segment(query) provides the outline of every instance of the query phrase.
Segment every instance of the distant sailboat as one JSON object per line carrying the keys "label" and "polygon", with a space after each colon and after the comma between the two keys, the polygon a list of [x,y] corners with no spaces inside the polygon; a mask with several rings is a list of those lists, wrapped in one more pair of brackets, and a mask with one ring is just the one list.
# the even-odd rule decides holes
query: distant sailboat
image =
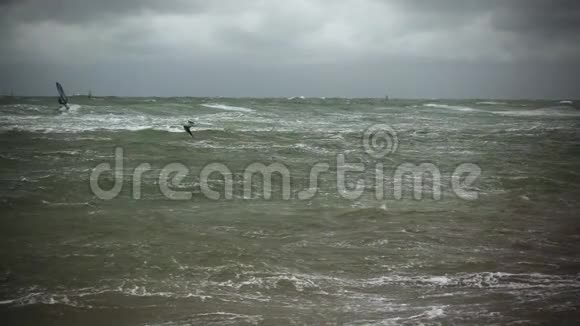
{"label": "distant sailboat", "polygon": [[88,98],[91,99],[92,97],[92,92],[90,89],[88,93]]}

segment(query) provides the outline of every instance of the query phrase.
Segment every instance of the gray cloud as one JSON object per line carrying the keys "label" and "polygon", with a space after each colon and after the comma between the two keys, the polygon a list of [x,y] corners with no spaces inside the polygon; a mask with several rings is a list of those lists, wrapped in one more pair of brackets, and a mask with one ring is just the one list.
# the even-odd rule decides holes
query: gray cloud
{"label": "gray cloud", "polygon": [[[580,2],[573,0],[552,1],[546,0],[441,0],[437,1],[399,0],[324,1],[320,0],[269,1],[257,0],[186,1],[122,0],[115,1],[43,0],[4,1],[0,2],[0,36],[3,46],[0,50],[0,59],[9,76],[31,75],[31,68],[13,72],[9,66],[98,66],[115,76],[119,69],[107,68],[122,65],[133,67],[143,65],[157,71],[175,68],[174,74],[180,74],[178,67],[206,71],[221,71],[221,67],[244,67],[265,76],[279,72],[295,79],[296,86],[324,89],[321,85],[310,83],[289,72],[303,69],[303,75],[309,75],[308,70],[346,72],[364,82],[361,72],[382,67],[387,70],[394,65],[407,65],[411,76],[426,76],[419,69],[436,71],[445,75],[445,70],[428,68],[443,67],[451,72],[456,67],[482,73],[507,65],[539,71],[576,71],[580,63]],[[421,96],[426,91],[417,87],[415,96]],[[448,80],[450,89],[458,80]],[[497,70],[496,75],[505,79],[503,72]],[[12,82],[4,77],[3,85]],[[523,83],[540,83],[537,79]],[[538,74],[526,74],[540,79]],[[190,76],[190,81],[200,77]]]}
{"label": "gray cloud", "polygon": [[4,18],[10,19],[14,21],[29,22],[55,21],[67,24],[78,24],[89,23],[95,20],[101,20],[108,17],[114,18],[116,17],[139,14],[141,11],[149,10],[161,13],[166,12],[178,12],[182,10],[188,10],[195,9],[201,2],[176,1],[172,0],[166,1],[144,0],[122,0],[118,1],[112,0],[86,1],[64,0],[1,0],[0,7],[4,13]]}
{"label": "gray cloud", "polygon": [[520,1],[508,1],[505,9],[496,11],[494,18],[494,26],[499,29],[509,31],[534,38],[541,38],[546,39],[550,38],[561,39],[579,40],[580,20],[580,2],[574,0],[546,1],[531,0],[527,1]]}

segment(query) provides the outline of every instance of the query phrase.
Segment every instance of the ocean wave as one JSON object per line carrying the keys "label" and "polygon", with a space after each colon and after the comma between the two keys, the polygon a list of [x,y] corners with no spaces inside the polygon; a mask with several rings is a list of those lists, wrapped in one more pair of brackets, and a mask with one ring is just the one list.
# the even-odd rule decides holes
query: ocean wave
{"label": "ocean wave", "polygon": [[482,272],[480,273],[467,273],[455,275],[435,276],[411,276],[397,275],[387,276],[371,279],[365,282],[367,286],[372,287],[385,285],[389,284],[408,285],[424,287],[449,287],[472,288],[520,289],[543,288],[580,288],[580,281],[577,275],[552,275],[536,273],[520,273],[520,274],[501,272]]}
{"label": "ocean wave", "polygon": [[78,307],[90,307],[90,305],[82,302],[82,298],[115,293],[130,297],[154,297],[180,299],[198,298],[203,301],[210,297],[199,293],[196,289],[192,292],[186,291],[182,293],[167,291],[150,291],[144,286],[135,285],[131,286],[126,286],[122,285],[117,287],[91,287],[53,291],[46,289],[41,289],[35,286],[25,290],[26,293],[13,299],[8,299],[0,301],[0,305],[24,306],[41,304],[48,305],[60,304]]}
{"label": "ocean wave", "polygon": [[576,117],[580,116],[580,110],[576,110],[567,106],[555,106],[551,107],[548,107],[530,110],[521,110],[501,111],[491,112],[499,115],[510,116],[549,116],[572,117]]}
{"label": "ocean wave", "polygon": [[[79,133],[97,131],[112,131],[116,132],[127,131],[141,132],[150,130],[173,133],[185,133],[181,122],[188,120],[187,115],[173,118],[139,115],[131,115],[133,116],[109,114],[83,114],[73,115],[66,115],[45,117],[41,116],[23,116],[11,115],[0,116],[0,132],[8,132],[59,133]],[[304,123],[271,121],[267,119],[262,120],[258,118],[255,120],[232,117],[220,117],[215,125],[209,122],[209,117],[201,117],[197,118],[198,125],[192,128],[192,132],[202,135],[207,132],[249,133],[256,132],[263,133],[267,132],[286,133],[318,133],[322,135],[339,132],[345,134],[358,132],[357,128],[349,128],[315,123],[308,125]],[[251,126],[250,129],[239,124],[229,127],[229,122],[240,123],[248,122],[244,126]]]}
{"label": "ocean wave", "polygon": [[56,108],[52,107],[43,105],[18,104],[12,104],[10,105],[0,105],[0,113],[6,115],[15,115],[22,116],[26,115],[45,116],[54,112]]}
{"label": "ocean wave", "polygon": [[70,104],[68,107],[68,109],[64,107],[60,107],[59,110],[63,116],[64,115],[77,114],[82,107],[81,105],[75,104]]}
{"label": "ocean wave", "polygon": [[[356,279],[336,277],[328,275],[285,272],[273,273],[260,272],[243,267],[244,273],[232,279],[216,280],[207,279],[199,283],[192,283],[186,286],[176,284],[165,289],[150,290],[146,284],[125,284],[113,287],[96,287],[73,289],[52,292],[46,289],[41,290],[36,287],[25,289],[20,297],[0,301],[4,305],[16,304],[21,305],[42,303],[47,304],[52,304],[55,298],[71,298],[75,299],[107,293],[118,293],[126,296],[145,297],[158,297],[179,299],[197,297],[204,300],[212,297],[202,294],[209,289],[213,290],[230,288],[237,291],[246,290],[279,290],[301,292],[332,293],[339,288],[364,291],[374,288],[395,285],[405,287],[476,289],[486,288],[493,289],[523,290],[530,289],[565,289],[569,291],[580,289],[579,275],[559,275],[536,273],[518,273],[496,272],[465,273],[441,275],[417,275],[393,274],[367,279]],[[205,271],[214,273],[218,276],[233,268],[236,275],[239,270],[230,266]],[[180,266],[180,270],[188,272],[190,266]]]}
{"label": "ocean wave", "polygon": [[303,143],[298,143],[294,145],[293,144],[292,148],[300,151],[309,152],[316,154],[328,154],[327,150],[317,146],[305,144]]}
{"label": "ocean wave", "polygon": [[475,104],[482,105],[507,105],[507,103],[505,102],[489,101],[480,101],[482,102],[478,102]]}
{"label": "ocean wave", "polygon": [[[434,324],[452,315],[470,313],[471,309],[478,309],[478,313],[488,313],[479,304],[457,305],[452,303],[463,298],[476,298],[483,294],[511,295],[518,303],[539,302],[547,296],[557,296],[564,293],[572,297],[580,291],[579,274],[557,275],[534,273],[483,272],[436,275],[424,274],[388,274],[379,277],[361,278],[334,273],[301,273],[291,269],[268,267],[258,271],[253,265],[233,264],[221,266],[202,267],[193,263],[189,265],[172,258],[178,269],[167,281],[160,283],[153,279],[107,279],[102,281],[113,284],[80,288],[66,288],[59,286],[52,289],[33,287],[20,290],[15,298],[0,301],[0,305],[9,307],[35,305],[60,305],[92,309],[101,309],[133,301],[137,307],[165,306],[168,301],[200,304],[201,309],[194,314],[155,321],[159,325],[215,324],[234,324],[262,320],[263,316],[213,308],[221,306],[286,306],[298,309],[308,309],[314,304],[330,307],[334,310],[360,317],[345,321],[345,325],[369,325]],[[419,292],[421,301],[411,301],[407,297],[391,296],[384,294],[401,292]],[[571,301],[561,305],[545,308],[549,311],[575,308]],[[191,275],[205,275],[196,281]],[[292,317],[282,316],[289,321]],[[503,317],[495,314],[496,319]]]}
{"label": "ocean wave", "polygon": [[235,325],[246,324],[257,325],[264,320],[261,315],[249,315],[234,313],[218,311],[219,312],[203,313],[196,314],[186,319],[174,321],[169,321],[150,324],[145,324],[145,326],[182,326],[195,324],[196,325],[213,325],[217,323],[221,325]]}
{"label": "ocean wave", "polygon": [[80,306],[78,303],[70,299],[67,295],[63,294],[53,294],[38,290],[34,289],[33,291],[20,297],[12,299],[4,300],[0,301],[0,305],[8,305],[21,306],[41,304],[46,305],[52,305],[59,304],[72,306],[76,307]]}
{"label": "ocean wave", "polygon": [[431,320],[442,318],[446,316],[445,309],[449,306],[433,306],[431,307],[424,307],[428,309],[421,313],[415,315],[407,316],[400,316],[377,320],[369,319],[357,320],[352,322],[348,322],[343,325],[350,326],[368,326],[372,325],[381,326],[414,325],[418,325],[422,326],[427,325],[441,325],[441,322],[431,323]]}
{"label": "ocean wave", "polygon": [[204,107],[217,109],[230,111],[247,112],[254,112],[254,110],[249,108],[241,107],[236,107],[223,104],[215,103],[211,103],[209,104],[201,104],[201,106],[205,106]]}
{"label": "ocean wave", "polygon": [[478,110],[470,107],[462,106],[451,105],[443,104],[429,103],[422,106],[427,107],[435,108],[452,110],[466,112],[475,112],[480,110]]}
{"label": "ocean wave", "polygon": [[183,127],[174,124],[182,120],[171,118],[163,118],[141,115],[130,116],[114,114],[65,114],[61,115],[45,117],[39,116],[28,116],[10,115],[0,116],[0,131],[17,131],[47,133],[74,133],[105,130],[110,131],[138,131],[150,129],[171,132],[183,132]]}

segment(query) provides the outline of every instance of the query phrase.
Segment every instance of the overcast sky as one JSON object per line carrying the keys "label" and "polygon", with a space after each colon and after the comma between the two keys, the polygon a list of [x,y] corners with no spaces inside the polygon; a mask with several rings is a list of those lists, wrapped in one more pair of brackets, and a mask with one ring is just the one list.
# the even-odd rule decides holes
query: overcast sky
{"label": "overcast sky", "polygon": [[60,80],[70,93],[91,91],[98,95],[159,96],[317,96],[381,97],[388,93],[391,97],[427,98],[580,98],[580,0],[322,0],[99,0],[0,0],[0,92],[27,95],[54,95],[54,81]]}

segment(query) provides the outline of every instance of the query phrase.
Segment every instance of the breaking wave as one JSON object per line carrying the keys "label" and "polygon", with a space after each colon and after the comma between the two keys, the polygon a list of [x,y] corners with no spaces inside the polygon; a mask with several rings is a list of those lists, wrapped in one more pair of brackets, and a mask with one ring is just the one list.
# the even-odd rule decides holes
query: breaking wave
{"label": "breaking wave", "polygon": [[248,112],[254,112],[254,110],[249,108],[241,107],[229,106],[224,104],[220,104],[214,103],[216,104],[202,104],[200,105],[205,107],[229,111]]}
{"label": "breaking wave", "polygon": [[479,110],[469,107],[463,106],[449,105],[443,104],[429,103],[422,106],[427,107],[435,108],[452,110],[457,111],[468,112],[472,112],[479,111]]}
{"label": "breaking wave", "polygon": [[580,110],[576,110],[567,106],[555,106],[553,107],[547,107],[538,109],[528,110],[520,110],[500,111],[492,112],[496,114],[508,116],[548,116],[571,117],[580,117]]}

